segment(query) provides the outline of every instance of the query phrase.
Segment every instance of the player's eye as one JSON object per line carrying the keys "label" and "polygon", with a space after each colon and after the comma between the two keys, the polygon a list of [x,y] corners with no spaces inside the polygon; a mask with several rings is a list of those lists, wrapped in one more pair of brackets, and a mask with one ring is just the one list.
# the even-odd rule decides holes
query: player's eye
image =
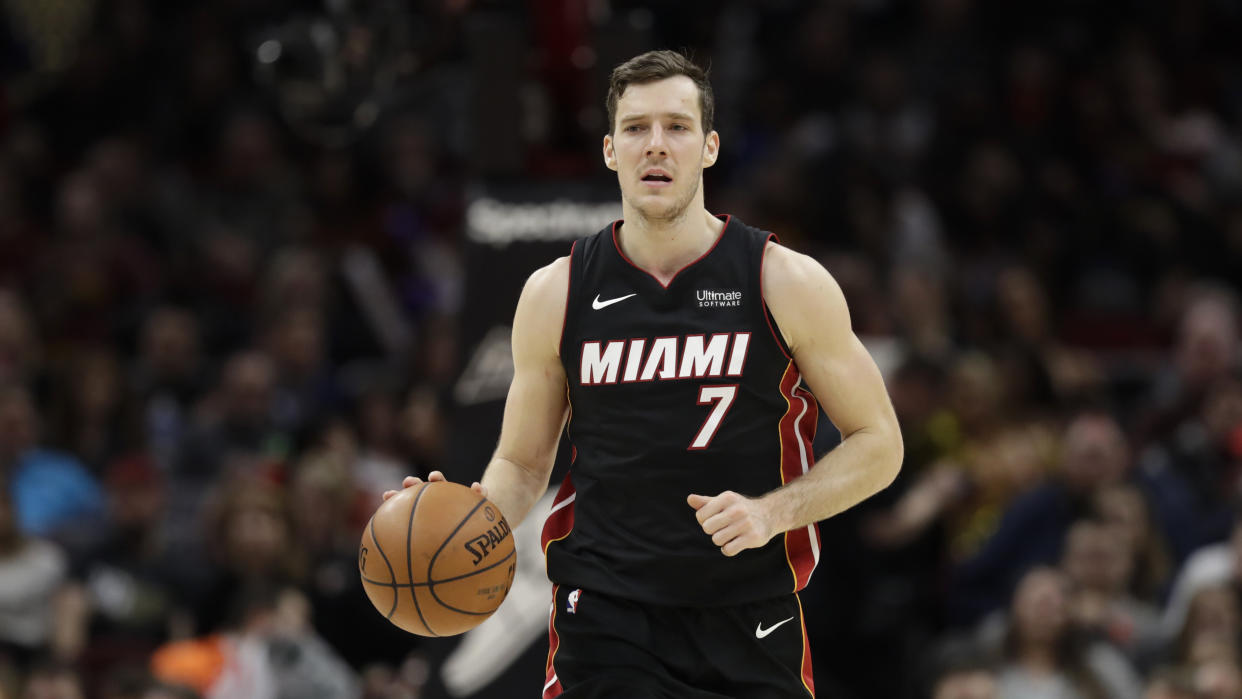
{"label": "player's eye", "polygon": [[644,128],[639,125],[629,125],[624,128],[624,132],[635,133]]}

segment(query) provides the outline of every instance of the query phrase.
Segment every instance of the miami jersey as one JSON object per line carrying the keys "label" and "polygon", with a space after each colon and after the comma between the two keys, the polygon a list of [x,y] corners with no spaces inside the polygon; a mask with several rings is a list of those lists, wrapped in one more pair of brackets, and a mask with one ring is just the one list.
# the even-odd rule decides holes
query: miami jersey
{"label": "miami jersey", "polygon": [[616,242],[619,222],[574,244],[570,256],[570,278],[560,354],[568,381],[570,415],[566,430],[573,449],[572,463],[543,529],[549,578],[565,587],[589,589],[650,603],[685,606],[735,605],[798,591],[806,585],[819,559],[819,536],[815,524],[775,536],[766,546],[726,558],[702,530],[686,500],[690,493],[712,496],[728,489],[747,496],[760,496],[805,473],[815,461],[811,447],[819,410],[762,299],[762,264],[766,245],[774,236],[724,216],[724,230],[711,250],[678,272],[666,286],[628,260]]}

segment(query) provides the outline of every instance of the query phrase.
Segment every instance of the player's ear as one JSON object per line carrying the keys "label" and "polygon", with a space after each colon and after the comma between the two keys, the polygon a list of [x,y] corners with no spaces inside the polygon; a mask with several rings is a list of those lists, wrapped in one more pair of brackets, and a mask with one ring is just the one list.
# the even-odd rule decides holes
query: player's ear
{"label": "player's ear", "polygon": [[609,169],[615,171],[618,169],[614,146],[611,135],[605,135],[603,139],[603,150],[604,162]]}
{"label": "player's ear", "polygon": [[709,167],[715,164],[718,157],[720,144],[718,132],[712,129],[705,140],[702,163],[703,167]]}

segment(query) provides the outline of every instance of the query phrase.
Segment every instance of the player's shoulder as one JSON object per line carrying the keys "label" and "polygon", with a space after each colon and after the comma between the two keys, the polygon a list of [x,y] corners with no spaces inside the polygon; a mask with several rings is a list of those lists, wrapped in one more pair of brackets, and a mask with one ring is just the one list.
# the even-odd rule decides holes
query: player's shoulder
{"label": "player's shoulder", "polygon": [[513,345],[515,356],[540,356],[550,358],[557,356],[566,312],[569,275],[569,256],[558,258],[533,272],[528,278],[518,302],[513,324]]}
{"label": "player's shoulder", "polygon": [[530,295],[546,301],[559,297],[563,303],[570,275],[570,257],[566,255],[558,258],[546,265],[535,270],[528,278],[523,291],[523,296]]}
{"label": "player's shoulder", "polygon": [[815,258],[787,247],[774,240],[770,240],[765,244],[763,263],[763,280],[765,295],[770,288],[778,292],[785,290],[795,293],[807,287],[827,287],[834,290],[838,286],[829,271]]}
{"label": "player's shoulder", "polygon": [[787,344],[796,356],[806,347],[823,346],[825,338],[837,338],[849,333],[851,327],[844,293],[827,269],[813,257],[793,250],[774,242],[769,242],[765,250],[763,265],[762,290],[764,301],[779,326]]}
{"label": "player's shoulder", "polygon": [[[847,306],[843,291],[828,270],[817,259],[774,242],[769,242],[764,254],[762,281],[762,292],[764,301],[780,323],[791,326],[783,329],[789,332],[804,325],[820,326],[825,319],[845,315]],[[792,348],[794,338],[787,337]]]}

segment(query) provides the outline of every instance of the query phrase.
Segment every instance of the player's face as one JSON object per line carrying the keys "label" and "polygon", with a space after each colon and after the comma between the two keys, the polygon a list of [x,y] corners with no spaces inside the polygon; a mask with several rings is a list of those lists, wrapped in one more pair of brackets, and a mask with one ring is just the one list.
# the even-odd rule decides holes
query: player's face
{"label": "player's face", "polygon": [[607,166],[617,172],[623,199],[647,219],[668,220],[680,217],[701,191],[702,169],[715,163],[720,140],[715,131],[703,134],[698,89],[690,78],[682,75],[653,82],[629,85],[618,100],[614,133],[604,137],[604,155]]}

